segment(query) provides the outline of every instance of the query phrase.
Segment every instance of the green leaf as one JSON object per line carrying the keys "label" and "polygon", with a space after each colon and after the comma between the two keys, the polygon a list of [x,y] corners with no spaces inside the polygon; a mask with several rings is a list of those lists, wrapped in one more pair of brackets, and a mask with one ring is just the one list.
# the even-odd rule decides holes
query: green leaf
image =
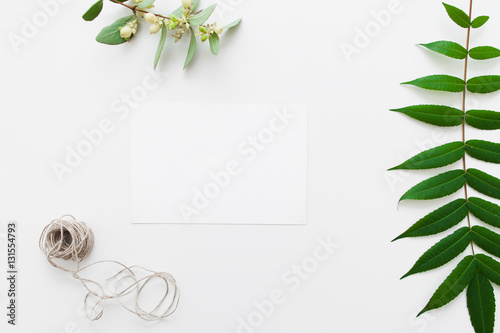
{"label": "green leaf", "polygon": [[471,23],[471,27],[476,29],[481,27],[482,26],[488,21],[490,17],[488,16],[478,16],[480,17],[476,17]]}
{"label": "green leaf", "polygon": [[242,19],[240,18],[228,24],[223,27],[225,30],[230,29],[234,27],[235,27],[241,23]]}
{"label": "green leaf", "polygon": [[192,25],[194,26],[198,26],[204,24],[206,21],[211,15],[215,8],[216,8],[217,4],[214,4],[206,8],[199,13],[188,18],[188,22]]}
{"label": "green leaf", "polygon": [[445,280],[438,288],[422,311],[417,315],[419,316],[425,312],[441,307],[447,304],[457,297],[469,284],[473,277],[476,270],[476,263],[473,256],[468,256],[463,259]]}
{"label": "green leaf", "polygon": [[481,273],[491,281],[500,286],[500,264],[494,259],[486,255],[482,254],[476,254],[476,263],[477,267]]}
{"label": "green leaf", "polygon": [[155,0],[144,0],[136,7],[140,9],[145,9],[150,7],[154,4]]}
{"label": "green leaf", "polygon": [[465,119],[467,124],[473,127],[484,130],[493,130],[500,129],[500,112],[485,110],[470,110],[466,112]]}
{"label": "green leaf", "polygon": [[197,45],[196,42],[197,44],[195,33],[191,26],[190,28],[191,36],[190,43],[187,56],[184,65],[184,69],[188,66],[192,59],[195,53]]}
{"label": "green leaf", "polygon": [[431,235],[439,233],[449,229],[464,220],[468,213],[467,202],[465,199],[458,199],[436,210],[422,218],[406,231],[392,241],[404,238],[411,237],[418,237]]}
{"label": "green leaf", "polygon": [[500,206],[480,198],[474,197],[470,197],[467,205],[470,212],[476,217],[482,221],[491,225],[495,227],[500,228]]}
{"label": "green leaf", "polygon": [[408,276],[437,268],[447,263],[455,258],[467,248],[471,241],[472,236],[469,227],[464,227],[459,229],[452,234],[442,239],[428,250],[419,258],[415,264],[402,278],[402,279]]}
{"label": "green leaf", "polygon": [[500,90],[500,75],[489,75],[487,76],[482,76],[471,78],[467,83],[467,88],[470,92],[475,93],[481,93],[481,94],[494,92]]}
{"label": "green leaf", "polygon": [[494,198],[500,199],[500,179],[494,177],[488,174],[476,169],[468,169],[465,176],[469,185],[474,189],[479,192]]}
{"label": "green leaf", "polygon": [[419,44],[431,50],[449,57],[457,59],[465,59],[467,56],[467,51],[464,47],[457,43],[449,41],[437,41],[432,43],[424,44]]}
{"label": "green leaf", "polygon": [[91,6],[88,10],[82,17],[85,21],[91,21],[95,19],[101,12],[103,7],[103,0],[100,0],[95,3],[95,4]]}
{"label": "green leaf", "polygon": [[219,36],[215,33],[214,33],[210,35],[209,40],[211,52],[215,55],[217,55],[219,51]]}
{"label": "green leaf", "polygon": [[163,50],[167,36],[167,30],[168,30],[164,23],[163,25],[162,23],[161,31],[161,35],[158,47],[155,55],[154,64],[154,69],[156,69],[157,65]]}
{"label": "green leaf", "polygon": [[[173,15],[172,14],[178,17],[182,17],[183,7],[182,5],[179,7],[174,11],[169,15]],[[200,0],[193,0],[193,6],[192,11],[193,13],[199,4]]]}
{"label": "green leaf", "polygon": [[494,333],[495,311],[495,299],[493,287],[488,279],[481,274],[477,268],[467,290],[467,305],[469,312],[470,319],[476,333]]}
{"label": "green leaf", "polygon": [[466,182],[465,175],[463,170],[454,170],[443,173],[421,182],[409,190],[401,197],[400,201],[405,200],[426,200],[440,198],[451,194],[463,187]]}
{"label": "green leaf", "polygon": [[194,12],[198,6],[200,1],[201,0],[193,0],[193,6],[192,11]]}
{"label": "green leaf", "polygon": [[461,79],[453,76],[445,75],[432,75],[416,79],[415,80],[402,83],[416,86],[424,89],[441,91],[454,92],[463,92],[465,88],[465,82]]}
{"label": "green leaf", "polygon": [[126,40],[120,36],[120,29],[135,19],[135,15],[131,15],[119,19],[110,25],[102,29],[96,38],[97,41],[104,44],[112,45],[116,45],[121,44],[126,42]]}
{"label": "green leaf", "polygon": [[476,244],[484,250],[500,258],[500,235],[484,227],[480,226],[474,226],[471,228],[472,232],[472,239],[474,242]]}
{"label": "green leaf", "polygon": [[454,142],[446,144],[425,151],[409,159],[403,163],[388,170],[407,169],[405,170],[428,169],[442,167],[453,163],[461,159],[464,155],[465,151],[463,142]]}
{"label": "green leaf", "polygon": [[455,23],[461,27],[465,28],[469,28],[471,24],[469,16],[463,11],[460,9],[451,5],[444,3],[443,3],[449,16]]}
{"label": "green leaf", "polygon": [[174,10],[170,15],[169,13],[169,17],[171,15],[175,15],[177,17],[181,17],[182,15],[183,7],[182,5],[179,7],[175,9],[177,10]]}
{"label": "green leaf", "polygon": [[485,60],[500,57],[500,50],[494,47],[488,46],[479,46],[481,47],[476,47],[471,49],[469,52],[470,57],[477,60]]}
{"label": "green leaf", "polygon": [[407,115],[413,118],[433,125],[445,127],[460,126],[463,122],[464,114],[461,110],[454,108],[446,106],[438,105],[416,105],[397,109],[391,109],[391,111],[399,112]]}
{"label": "green leaf", "polygon": [[478,140],[470,140],[466,142],[466,152],[472,157],[484,161],[494,163],[500,163],[500,144],[486,141]]}

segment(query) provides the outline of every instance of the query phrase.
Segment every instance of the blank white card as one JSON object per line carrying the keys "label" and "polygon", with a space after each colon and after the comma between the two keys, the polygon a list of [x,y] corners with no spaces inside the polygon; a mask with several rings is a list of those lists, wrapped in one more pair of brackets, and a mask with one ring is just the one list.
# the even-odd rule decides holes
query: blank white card
{"label": "blank white card", "polygon": [[262,105],[149,104],[133,114],[131,122],[132,162],[132,223],[189,223],[212,224],[305,224],[307,208],[307,107],[299,105],[282,106]]}

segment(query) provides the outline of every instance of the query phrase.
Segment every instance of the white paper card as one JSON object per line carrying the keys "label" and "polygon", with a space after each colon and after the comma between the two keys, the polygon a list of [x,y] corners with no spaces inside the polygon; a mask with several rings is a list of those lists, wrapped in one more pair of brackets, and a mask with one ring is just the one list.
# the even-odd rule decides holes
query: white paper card
{"label": "white paper card", "polygon": [[132,162],[132,223],[189,223],[212,224],[305,224],[307,204],[307,108],[301,105],[281,106],[246,105],[150,104],[133,113],[131,122]]}

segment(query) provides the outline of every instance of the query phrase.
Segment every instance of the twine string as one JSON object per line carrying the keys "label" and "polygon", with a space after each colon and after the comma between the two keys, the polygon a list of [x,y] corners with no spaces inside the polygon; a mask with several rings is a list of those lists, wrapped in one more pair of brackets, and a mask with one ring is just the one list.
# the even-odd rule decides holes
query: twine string
{"label": "twine string", "polygon": [[[79,280],[87,291],[84,301],[87,317],[93,321],[101,318],[107,301],[116,299],[123,308],[147,321],[155,321],[170,316],[176,311],[180,297],[180,291],[174,278],[170,273],[153,271],[140,266],[127,266],[117,261],[111,260],[102,260],[80,267],[82,261],[91,250],[94,244],[94,235],[91,229],[83,222],[76,220],[72,215],[66,215],[54,220],[43,229],[38,245],[52,266],[72,274],[75,279]],[[108,294],[102,284],[89,278],[82,278],[81,273],[86,269],[102,263],[120,265],[122,270],[105,280],[109,282],[115,281],[115,290]],[[151,311],[145,310],[139,303],[139,299],[145,287],[155,280],[159,280],[164,284],[165,289],[160,299]],[[55,259],[76,262],[76,269],[71,269],[58,264]],[[127,304],[123,299],[131,294],[133,305]],[[89,306],[91,298],[95,298],[95,305]],[[138,275],[145,272],[144,276]]]}

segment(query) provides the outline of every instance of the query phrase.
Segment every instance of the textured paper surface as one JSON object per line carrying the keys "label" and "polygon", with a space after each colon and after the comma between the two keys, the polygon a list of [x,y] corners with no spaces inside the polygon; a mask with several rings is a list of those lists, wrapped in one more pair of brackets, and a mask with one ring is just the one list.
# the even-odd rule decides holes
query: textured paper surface
{"label": "textured paper surface", "polygon": [[237,105],[149,104],[132,115],[132,223],[188,223],[223,224],[306,224],[307,187],[307,107],[298,105],[288,106]]}

